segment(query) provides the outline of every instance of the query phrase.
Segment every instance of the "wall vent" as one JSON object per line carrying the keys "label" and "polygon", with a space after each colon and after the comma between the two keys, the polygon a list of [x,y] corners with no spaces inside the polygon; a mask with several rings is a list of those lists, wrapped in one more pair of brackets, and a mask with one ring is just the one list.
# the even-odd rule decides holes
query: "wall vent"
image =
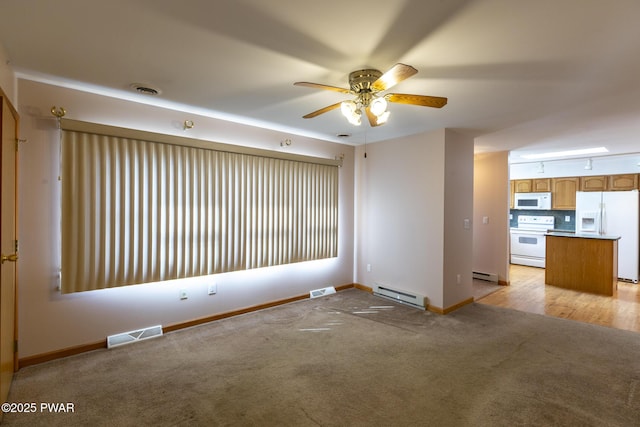
{"label": "wall vent", "polygon": [[336,293],[335,287],[332,286],[310,291],[310,297],[311,299],[327,295],[334,294]]}
{"label": "wall vent", "polygon": [[393,289],[387,286],[376,283],[373,290],[373,294],[385,298],[417,308],[424,310],[428,304],[428,298],[425,296],[406,291]]}
{"label": "wall vent", "polygon": [[472,278],[476,279],[492,282],[498,283],[499,279],[498,280],[498,275],[494,273],[474,272]]}
{"label": "wall vent", "polygon": [[150,327],[128,332],[107,336],[107,346],[109,349],[115,347],[151,338],[158,337],[163,335],[162,326],[160,325]]}

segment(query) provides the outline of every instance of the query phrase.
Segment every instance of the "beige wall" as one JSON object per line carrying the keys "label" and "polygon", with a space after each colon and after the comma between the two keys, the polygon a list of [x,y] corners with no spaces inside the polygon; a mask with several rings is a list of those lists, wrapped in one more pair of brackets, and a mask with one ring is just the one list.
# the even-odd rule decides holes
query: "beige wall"
{"label": "beige wall", "polygon": [[[158,324],[169,325],[308,293],[312,289],[353,283],[353,154],[353,147],[223,121],[188,113],[145,105],[30,81],[19,80],[18,108],[21,115],[21,136],[28,141],[21,145],[19,181],[19,231],[20,235],[19,290],[19,323],[20,357],[24,358],[70,347],[98,342],[108,335]],[[247,145],[273,150],[282,150],[281,141],[289,137],[293,143],[287,150],[294,153],[330,158],[345,154],[344,165],[340,170],[339,229],[339,254],[337,258],[185,280],[63,295],[56,290],[60,265],[59,230],[58,133],[55,120],[49,111],[53,105],[67,109],[67,118],[242,145]],[[218,295],[207,296],[207,286],[212,280],[218,284]],[[195,127],[186,133],[181,125],[187,119],[195,121]],[[179,291],[187,288],[188,300],[179,300]]]}
{"label": "beige wall", "polygon": [[[498,274],[500,281],[508,282],[509,256],[509,177],[508,152],[502,152],[477,154],[474,159],[474,221],[473,246],[473,271]],[[482,222],[485,217],[486,223]]]}
{"label": "beige wall", "polygon": [[[473,293],[472,286],[472,272],[473,206],[473,173],[474,169],[473,158],[473,140],[452,130],[446,130],[445,137],[445,177],[444,230],[445,234],[444,243],[443,308],[449,308],[471,297]],[[468,229],[464,220],[468,220]]]}
{"label": "beige wall", "polygon": [[[445,308],[471,297],[471,230],[463,229],[463,218],[472,218],[473,141],[450,131],[439,130],[433,132],[367,145],[364,158],[365,147],[360,146],[356,151],[357,198],[356,233],[356,281],[370,287],[378,283],[427,296],[431,304],[439,308]],[[456,275],[461,274],[461,284],[457,284]]]}
{"label": "beige wall", "polygon": [[15,74],[10,65],[10,61],[6,54],[4,48],[0,43],[0,87],[7,96],[14,107],[17,105],[17,86]]}

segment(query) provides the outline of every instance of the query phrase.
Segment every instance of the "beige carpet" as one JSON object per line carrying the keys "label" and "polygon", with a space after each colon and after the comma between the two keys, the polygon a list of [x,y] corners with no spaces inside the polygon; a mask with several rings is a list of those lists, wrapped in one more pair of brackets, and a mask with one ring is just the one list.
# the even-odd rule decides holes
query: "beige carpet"
{"label": "beige carpet", "polygon": [[[37,403],[36,413],[5,413],[3,425],[12,426],[485,426],[634,426],[640,419],[640,334],[473,303],[445,316],[408,308],[355,289],[312,300],[307,300],[227,319],[111,350],[102,350],[23,369],[17,373],[8,401]],[[40,403],[71,402],[74,406],[74,413],[52,413],[40,409]]]}

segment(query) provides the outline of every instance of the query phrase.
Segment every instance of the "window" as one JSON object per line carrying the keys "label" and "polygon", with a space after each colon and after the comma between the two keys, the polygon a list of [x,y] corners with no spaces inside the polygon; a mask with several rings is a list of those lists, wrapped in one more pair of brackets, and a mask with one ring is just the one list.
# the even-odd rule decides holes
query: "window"
{"label": "window", "polygon": [[338,188],[338,161],[273,152],[92,124],[63,119],[61,148],[62,178],[62,293],[68,293],[198,276],[326,258],[337,256]]}

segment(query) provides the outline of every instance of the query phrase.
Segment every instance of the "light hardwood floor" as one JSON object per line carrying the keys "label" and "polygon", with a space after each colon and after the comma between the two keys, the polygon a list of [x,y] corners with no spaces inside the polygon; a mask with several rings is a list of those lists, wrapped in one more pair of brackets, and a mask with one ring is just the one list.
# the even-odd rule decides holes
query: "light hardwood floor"
{"label": "light hardwood floor", "polygon": [[517,265],[510,265],[510,285],[479,299],[478,303],[511,308],[522,311],[575,320],[615,328],[640,332],[640,285],[626,282],[619,282],[613,296],[604,296],[574,291],[555,287],[544,284],[544,269]]}

